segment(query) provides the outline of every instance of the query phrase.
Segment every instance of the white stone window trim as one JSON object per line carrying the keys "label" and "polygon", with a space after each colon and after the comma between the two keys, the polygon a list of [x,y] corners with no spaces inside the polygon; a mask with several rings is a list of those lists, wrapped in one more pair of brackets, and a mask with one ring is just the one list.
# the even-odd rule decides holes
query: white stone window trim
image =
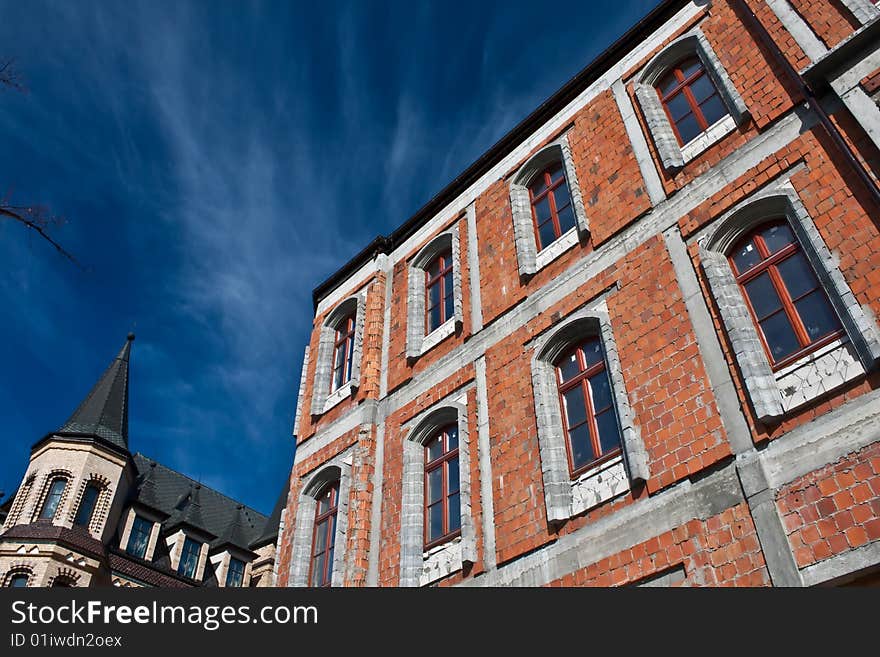
{"label": "white stone window trim", "polygon": [[35,470],[26,474],[23,482],[18,491],[3,526],[6,529],[16,525],[20,517],[25,516],[26,506],[30,498],[38,471]]}
{"label": "white stone window trim", "polygon": [[880,14],[880,8],[870,0],[841,0],[842,4],[851,12],[861,25],[866,25],[876,19]]}
{"label": "white stone window trim", "polygon": [[150,528],[150,532],[145,552],[142,559],[148,562],[152,561],[161,530],[162,517],[153,510],[143,506],[138,505],[129,507],[125,514],[125,519],[120,536],[120,541],[119,546],[120,550],[130,557],[135,558],[127,549],[136,515],[151,523]]}
{"label": "white stone window trim", "polygon": [[[557,139],[549,143],[527,160],[514,175],[511,180],[509,191],[513,221],[519,273],[525,277],[532,276],[548,264],[573,247],[589,233],[589,221],[587,216],[567,135],[563,135]],[[560,236],[557,240],[538,251],[532,210],[528,187],[534,177],[555,161],[562,161],[566,180],[576,221],[575,228]]]}
{"label": "white stone window trim", "polygon": [[[631,489],[629,483],[642,484],[650,478],[647,453],[629,401],[605,299],[598,301],[571,314],[527,346],[534,352],[531,367],[545,503],[548,523],[560,523]],[[554,360],[579,340],[597,335],[601,340],[621,434],[621,456],[619,461],[612,460],[598,464],[573,480],[571,476]],[[607,470],[613,486],[604,477],[600,480],[596,475]]]}
{"label": "white stone window trim", "polygon": [[[839,269],[839,260],[828,248],[791,183],[787,182],[780,186],[754,194],[717,219],[697,236],[701,263],[712,295],[717,306],[746,390],[758,421],[766,423],[778,422],[784,414],[816,399],[876,367],[880,354],[880,333],[873,318],[858,302]],[[826,381],[819,381],[793,401],[785,399],[792,396],[786,376],[829,352],[825,349],[810,353],[790,366],[774,373],[728,260],[728,250],[748,231],[779,215],[785,217],[843,326],[847,338],[837,342],[837,348],[851,352],[845,375],[837,374]]]}
{"label": "white stone window trim", "polygon": [[[649,133],[653,140],[664,168],[671,170],[678,169],[724,137],[735,127],[743,125],[749,119],[749,112],[741,96],[700,28],[696,27],[669,44],[648,62],[636,79],[634,90],[642,110]],[[732,122],[719,121],[684,146],[680,145],[654,85],[670,68],[689,55],[696,55],[715,86]]]}
{"label": "white stone window trim", "polygon": [[304,477],[305,482],[301,488],[297,504],[288,587],[308,587],[312,553],[317,495],[323,492],[325,487],[335,481],[339,480],[336,521],[336,531],[334,537],[334,554],[331,587],[341,587],[344,583],[344,570],[348,521],[349,497],[351,478],[352,448],[349,448]]}
{"label": "white stone window trim", "polygon": [[[463,310],[460,232],[457,223],[454,227],[437,235],[414,256],[408,266],[407,279],[407,337],[406,354],[408,359],[414,359],[419,357],[461,328],[463,324]],[[425,309],[426,299],[425,271],[428,266],[438,255],[450,250],[453,263],[453,316],[426,335]]]}
{"label": "white stone window trim", "polygon": [[[327,316],[321,327],[313,383],[313,391],[310,411],[311,415],[321,415],[340,403],[344,399],[351,397],[359,387],[364,334],[366,301],[367,289],[344,300]],[[350,379],[335,391],[330,391],[332,375],[335,337],[338,325],[354,313],[355,316],[355,330]]]}
{"label": "white stone window trim", "polygon": [[[452,398],[442,400],[409,422],[410,427],[403,443],[403,471],[400,540],[400,587],[424,586],[449,575],[476,561],[476,543],[475,526],[471,510],[471,491],[470,470],[471,454],[475,446],[470,439],[467,416],[467,391],[457,391]],[[424,443],[444,427],[453,423],[457,424],[459,443],[459,484],[461,527],[460,536],[428,549],[424,550]]]}

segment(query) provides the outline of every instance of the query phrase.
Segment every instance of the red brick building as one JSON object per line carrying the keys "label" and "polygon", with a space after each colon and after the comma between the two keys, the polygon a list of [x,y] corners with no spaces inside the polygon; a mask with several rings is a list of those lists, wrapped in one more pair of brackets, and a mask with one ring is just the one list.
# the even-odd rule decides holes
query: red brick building
{"label": "red brick building", "polygon": [[880,564],[880,217],[880,107],[880,10],[870,0],[664,1],[389,236],[377,238],[315,291],[315,328],[305,352],[294,433],[298,444],[279,546],[278,585],[412,586],[425,585],[695,585],[798,586],[875,582]]}

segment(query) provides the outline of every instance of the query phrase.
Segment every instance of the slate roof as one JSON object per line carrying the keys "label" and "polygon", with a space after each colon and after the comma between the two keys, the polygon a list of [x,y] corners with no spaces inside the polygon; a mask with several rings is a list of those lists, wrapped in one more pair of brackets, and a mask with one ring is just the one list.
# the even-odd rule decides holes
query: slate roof
{"label": "slate roof", "polygon": [[154,565],[112,548],[108,556],[109,565],[113,572],[132,578],[140,582],[153,586],[167,588],[187,588],[192,586],[196,583],[169,571],[161,571]]}
{"label": "slate roof", "polygon": [[129,334],[125,343],[116,357],[109,365],[93,388],[67,421],[56,434],[62,436],[67,434],[93,436],[104,440],[115,446],[127,451],[128,447],[128,401],[129,357],[134,334]]}
{"label": "slate roof", "polygon": [[[163,532],[181,525],[188,525],[213,537],[212,548],[230,544],[247,551],[250,545],[270,530],[267,525],[270,518],[249,507],[214,490],[137,452],[133,457],[138,474],[137,485],[134,500],[165,515],[166,519],[163,523]],[[277,521],[274,528],[277,536]]]}
{"label": "slate roof", "polygon": [[281,514],[287,503],[288,489],[285,481],[285,485],[282,489],[271,514],[265,523],[263,532],[249,544],[251,549],[256,549],[270,543],[275,543],[277,539],[279,530]]}

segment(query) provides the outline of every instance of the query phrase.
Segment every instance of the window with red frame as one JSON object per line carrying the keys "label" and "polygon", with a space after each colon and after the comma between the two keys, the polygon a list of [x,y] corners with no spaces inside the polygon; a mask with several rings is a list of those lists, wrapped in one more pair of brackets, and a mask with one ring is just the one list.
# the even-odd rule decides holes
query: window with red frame
{"label": "window with red frame", "polygon": [[842,326],[826,294],[787,222],[783,219],[762,225],[743,238],[730,253],[729,260],[748,305],[773,368],[778,369],[843,334]]}
{"label": "window with red frame", "polygon": [[597,336],[585,340],[556,360],[557,382],[563,414],[563,420],[571,475],[576,476],[591,466],[612,457],[620,452],[620,430],[613,402],[613,397],[601,342]]}
{"label": "window with red frame", "polygon": [[355,331],[355,316],[351,315],[342,320],[335,332],[333,366],[330,392],[332,393],[350,380],[351,376]]}
{"label": "window with red frame", "polygon": [[426,283],[426,333],[430,333],[448,320],[454,316],[453,275],[453,264],[451,251],[447,251],[430,262],[425,271]]}
{"label": "window with red frame", "polygon": [[545,248],[575,226],[575,217],[567,182],[561,162],[556,162],[535,177],[528,186],[538,250]]}
{"label": "window with red frame", "polygon": [[694,56],[683,60],[669,70],[655,85],[661,101],[680,144],[685,145],[729,113],[716,88],[699,58]]}
{"label": "window with red frame", "polygon": [[317,499],[313,536],[309,580],[310,586],[321,587],[330,586],[332,575],[339,488],[339,482],[337,481],[326,486]]}
{"label": "window with red frame", "polygon": [[453,424],[444,428],[425,444],[425,547],[430,548],[454,537],[460,535],[461,521],[460,514],[458,428]]}

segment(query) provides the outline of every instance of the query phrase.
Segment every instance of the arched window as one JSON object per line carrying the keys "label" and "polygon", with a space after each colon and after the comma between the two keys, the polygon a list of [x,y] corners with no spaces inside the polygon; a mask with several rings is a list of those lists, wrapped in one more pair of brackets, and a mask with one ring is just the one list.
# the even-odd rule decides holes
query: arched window
{"label": "arched window", "polygon": [[426,296],[425,305],[426,309],[425,316],[426,333],[430,333],[454,316],[453,258],[451,248],[437,255],[425,268],[425,284]]}
{"label": "arched window", "polygon": [[425,547],[430,548],[461,534],[461,521],[458,426],[450,423],[425,443],[424,449],[425,459],[425,507],[424,530]]}
{"label": "arched window", "polygon": [[29,579],[29,574],[26,572],[17,572],[12,574],[7,583],[7,587],[12,588],[23,588],[27,587]]}
{"label": "arched window", "polygon": [[93,483],[89,483],[84,490],[74,521],[74,526],[78,526],[88,528],[90,522],[102,488],[99,484]]}
{"label": "arched window", "polygon": [[332,393],[351,380],[355,335],[355,314],[345,316],[337,326],[335,331],[332,373],[330,391]]}
{"label": "arched window", "polygon": [[538,252],[545,248],[575,227],[575,216],[562,162],[556,161],[535,176],[528,186],[530,202],[535,229]]}
{"label": "arched window", "polygon": [[63,587],[65,588],[70,587],[74,587],[74,582],[70,578],[62,576],[58,576],[53,582],[51,586],[52,588],[59,587]]}
{"label": "arched window", "polygon": [[67,485],[67,478],[63,477],[56,477],[51,482],[40,513],[39,518],[51,520],[55,515],[60,502]]}
{"label": "arched window", "polygon": [[673,66],[654,84],[679,143],[685,145],[718,121],[729,114],[715,86],[699,58],[691,55]]}
{"label": "arched window", "polygon": [[329,587],[332,580],[336,528],[340,486],[339,479],[326,485],[317,498],[313,534],[309,579],[309,585],[319,587]]}
{"label": "arched window", "polygon": [[778,369],[842,335],[843,327],[831,304],[827,295],[786,220],[781,218],[758,227],[742,238],[730,251],[728,258],[773,368]]}
{"label": "arched window", "polygon": [[576,476],[590,466],[619,453],[621,436],[601,341],[598,337],[589,337],[565,353],[555,362],[557,381],[569,459],[569,468],[572,475]]}

